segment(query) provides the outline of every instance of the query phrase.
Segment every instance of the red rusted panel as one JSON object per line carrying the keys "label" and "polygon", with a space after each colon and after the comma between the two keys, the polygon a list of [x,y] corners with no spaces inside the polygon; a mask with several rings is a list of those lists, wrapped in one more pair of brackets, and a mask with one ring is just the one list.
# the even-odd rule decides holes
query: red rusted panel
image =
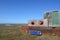
{"label": "red rusted panel", "polygon": [[48,34],[60,35],[60,27],[53,28],[51,27],[33,27],[35,28],[31,27],[33,28],[29,28],[29,30],[36,30],[41,31],[42,34],[47,34],[50,33]]}
{"label": "red rusted panel", "polygon": [[27,25],[23,25],[21,29],[25,32],[28,32],[29,29]]}

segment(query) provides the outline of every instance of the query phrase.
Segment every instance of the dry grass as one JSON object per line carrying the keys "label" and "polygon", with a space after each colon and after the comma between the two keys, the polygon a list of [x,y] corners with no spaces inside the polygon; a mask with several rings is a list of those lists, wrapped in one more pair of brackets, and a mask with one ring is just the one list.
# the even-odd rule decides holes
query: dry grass
{"label": "dry grass", "polygon": [[53,36],[48,34],[40,36],[34,35],[29,35],[28,33],[24,33],[20,28],[21,27],[13,26],[9,27],[5,26],[7,27],[1,27],[0,25],[0,40],[60,40],[60,36]]}

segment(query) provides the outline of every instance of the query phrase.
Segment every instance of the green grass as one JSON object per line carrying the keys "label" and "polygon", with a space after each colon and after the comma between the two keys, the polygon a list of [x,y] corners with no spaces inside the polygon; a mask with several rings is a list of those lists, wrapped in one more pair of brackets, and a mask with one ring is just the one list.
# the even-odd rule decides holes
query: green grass
{"label": "green grass", "polygon": [[7,27],[0,27],[0,40],[27,40],[34,39],[33,36],[30,35],[23,32],[22,31],[20,28],[20,27],[15,26],[9,27],[5,26]]}
{"label": "green grass", "polygon": [[52,40],[60,40],[60,36],[53,36],[48,34],[40,36],[34,35],[29,35],[28,33],[24,33],[21,29],[20,27],[16,26],[6,27],[8,26],[2,27],[0,25],[0,40],[45,40],[43,39]]}

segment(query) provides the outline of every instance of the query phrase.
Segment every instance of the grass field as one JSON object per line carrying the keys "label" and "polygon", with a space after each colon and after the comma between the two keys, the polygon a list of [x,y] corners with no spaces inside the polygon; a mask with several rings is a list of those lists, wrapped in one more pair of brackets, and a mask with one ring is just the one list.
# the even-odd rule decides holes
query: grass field
{"label": "grass field", "polygon": [[7,26],[0,26],[0,40],[60,40],[60,36],[53,36],[48,34],[40,36],[35,35],[31,35],[27,33],[24,33],[21,29],[20,27],[16,26],[9,26],[11,27]]}

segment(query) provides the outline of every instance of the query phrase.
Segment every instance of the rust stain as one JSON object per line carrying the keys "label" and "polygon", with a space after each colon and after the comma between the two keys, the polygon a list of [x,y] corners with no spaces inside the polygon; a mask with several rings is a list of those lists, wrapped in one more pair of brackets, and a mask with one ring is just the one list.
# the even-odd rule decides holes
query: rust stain
{"label": "rust stain", "polygon": [[47,28],[49,27],[36,27],[38,28],[34,27],[28,27],[28,25],[23,25],[22,28],[23,31],[28,33],[29,30],[36,30],[41,31],[42,34],[47,34],[48,33],[54,35],[60,35],[60,27],[53,28],[51,27]]}

